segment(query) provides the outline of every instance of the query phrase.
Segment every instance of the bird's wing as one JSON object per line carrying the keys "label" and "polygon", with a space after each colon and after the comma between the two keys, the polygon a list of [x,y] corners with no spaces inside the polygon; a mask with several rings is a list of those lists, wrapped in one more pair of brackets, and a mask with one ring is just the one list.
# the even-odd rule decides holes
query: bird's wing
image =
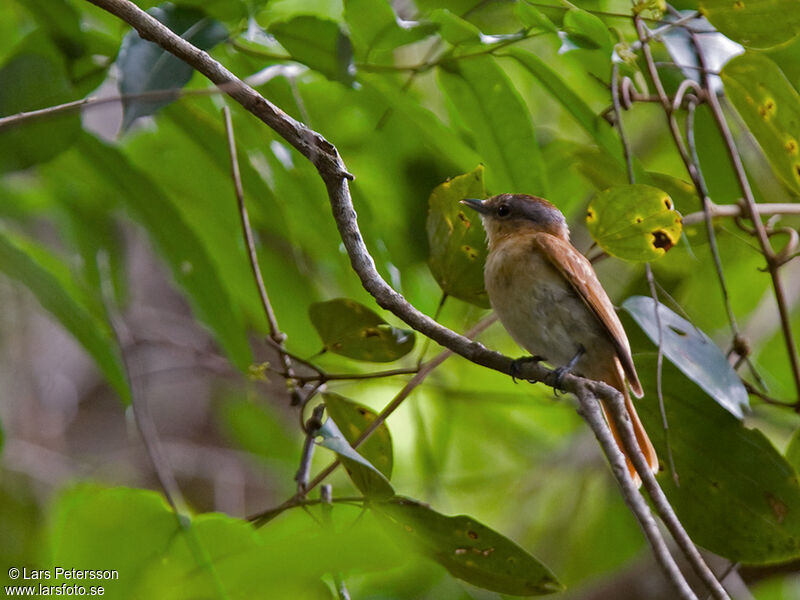
{"label": "bird's wing", "polygon": [[591,264],[570,242],[546,233],[537,233],[533,238],[534,247],[541,252],[566,279],[602,325],[610,337],[632,390],[638,398],[644,394],[632,360],[630,347],[626,334],[610,300],[600,283]]}

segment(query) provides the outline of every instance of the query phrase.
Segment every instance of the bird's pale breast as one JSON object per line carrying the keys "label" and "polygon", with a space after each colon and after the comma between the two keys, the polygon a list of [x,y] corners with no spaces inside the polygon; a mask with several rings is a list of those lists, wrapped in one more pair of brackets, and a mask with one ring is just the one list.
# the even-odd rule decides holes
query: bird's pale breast
{"label": "bird's pale breast", "polygon": [[587,354],[577,365],[575,371],[591,377],[587,370],[593,358],[614,356],[615,350],[606,331],[571,286],[540,252],[534,250],[532,244],[521,236],[514,236],[500,240],[492,249],[487,260],[485,272],[486,287],[492,306],[506,329],[515,341],[533,355],[541,356],[554,366],[566,365],[582,345]]}

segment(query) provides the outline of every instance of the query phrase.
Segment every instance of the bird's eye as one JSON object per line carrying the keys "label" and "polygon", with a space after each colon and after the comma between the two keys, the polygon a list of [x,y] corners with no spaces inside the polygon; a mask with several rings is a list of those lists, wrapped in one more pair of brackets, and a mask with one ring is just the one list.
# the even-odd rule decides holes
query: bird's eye
{"label": "bird's eye", "polygon": [[500,218],[507,217],[511,212],[511,211],[510,207],[506,204],[501,204],[497,209],[496,213],[498,217],[502,217]]}

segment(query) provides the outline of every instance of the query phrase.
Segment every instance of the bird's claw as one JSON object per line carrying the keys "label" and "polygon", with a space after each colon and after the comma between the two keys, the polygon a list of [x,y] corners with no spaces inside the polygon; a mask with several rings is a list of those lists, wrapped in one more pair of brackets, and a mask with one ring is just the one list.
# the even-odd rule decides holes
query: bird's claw
{"label": "bird's claw", "polygon": [[521,375],[522,371],[522,365],[526,363],[533,362],[537,363],[546,360],[546,358],[536,355],[532,356],[528,356],[519,358],[512,361],[510,369],[512,380],[516,385],[518,379],[522,379]]}
{"label": "bird's claw", "polygon": [[584,347],[580,346],[577,353],[571,358],[567,365],[562,366],[555,369],[545,377],[544,382],[553,388],[557,396],[557,391],[564,391],[563,386],[563,381],[565,376],[571,373],[577,363],[585,353]]}

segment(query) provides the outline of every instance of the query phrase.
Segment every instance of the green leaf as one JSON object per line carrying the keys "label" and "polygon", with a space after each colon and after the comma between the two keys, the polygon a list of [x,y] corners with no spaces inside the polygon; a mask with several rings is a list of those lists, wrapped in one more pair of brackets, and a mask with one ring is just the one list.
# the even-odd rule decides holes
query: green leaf
{"label": "green leaf", "polygon": [[757,48],[766,48],[785,43],[795,38],[800,32],[800,14],[795,0],[699,0],[700,12],[722,33],[727,37],[745,46]]}
{"label": "green leaf", "polygon": [[454,14],[449,9],[436,9],[430,13],[429,19],[439,25],[439,32],[441,37],[450,44],[454,46],[467,43],[481,43],[481,31],[474,25]]}
{"label": "green leaf", "polygon": [[74,283],[68,267],[57,257],[34,243],[0,232],[0,272],[22,283],[32,292],[43,308],[53,315],[76,339],[92,357],[106,378],[125,403],[130,402],[130,392],[116,343],[112,337],[108,326],[102,316],[102,309],[96,306],[91,307],[86,297]]}
{"label": "green leaf", "polygon": [[564,589],[552,573],[539,561],[515,543],[504,536],[467,516],[445,516],[411,499],[397,498],[392,501],[374,506],[375,510],[389,518],[403,535],[412,539],[420,551],[446,568],[452,575],[479,587],[500,593],[527,596],[554,593]]}
{"label": "green leaf", "polygon": [[445,63],[438,70],[439,83],[461,120],[466,131],[474,140],[476,149],[483,158],[487,168],[488,187],[498,193],[524,193],[540,196],[547,196],[547,179],[527,108],[505,73],[500,68],[492,57],[479,56]]}
{"label": "green leaf", "polygon": [[[724,408],[739,419],[743,418],[744,411],[749,410],[748,395],[739,377],[730,365],[722,352],[706,334],[662,304],[658,302],[658,315],[661,325],[661,346],[665,356],[689,378],[696,383]],[[654,308],[654,301],[651,297],[631,296],[622,305],[631,315],[648,336],[655,344],[659,344],[659,328]]]}
{"label": "green leaf", "polygon": [[[57,58],[46,52],[23,51],[9,59],[0,71],[0,115],[5,116],[61,104],[74,99],[73,93],[63,66]],[[60,115],[46,120],[40,120],[0,128],[0,173],[25,169],[53,158],[71,146],[80,132],[80,118],[76,113]],[[28,37],[29,45],[35,41]]]}
{"label": "green leaf", "polygon": [[352,300],[340,298],[328,301],[312,304],[309,309],[310,319],[322,339],[325,350],[357,360],[376,362],[392,362],[411,352],[415,342],[414,331],[392,327],[370,309]]}
{"label": "green leaf", "polygon": [[745,122],[777,174],[796,193],[800,192],[800,96],[775,63],[765,56],[748,52],[733,59],[723,68],[721,75],[727,96]]}
{"label": "green leaf", "polygon": [[[663,364],[663,391],[670,445],[679,485],[666,470],[659,477],[660,482],[688,533],[697,544],[732,561],[760,564],[786,561],[800,556],[800,485],[795,471],[759,430],[749,428],[706,395],[669,362]],[[645,397],[637,403],[642,419],[660,456],[667,457],[665,434],[659,409],[656,387],[656,356],[637,354],[637,368],[644,386]]]}
{"label": "green leaf", "polygon": [[136,219],[145,226],[163,258],[167,261],[178,284],[186,291],[196,315],[211,328],[220,344],[237,367],[245,371],[253,360],[242,315],[237,305],[230,300],[223,278],[196,233],[189,227],[180,211],[169,197],[144,173],[134,168],[117,149],[85,134],[78,143],[82,154],[99,174],[107,180]]}
{"label": "green leaf", "polygon": [[336,453],[354,484],[365,496],[377,499],[384,499],[391,498],[395,493],[386,476],[353,448],[341,432],[332,418],[328,418],[318,431],[317,435],[322,437],[318,444]]}
{"label": "green leaf", "polygon": [[[136,31],[131,31],[124,37],[116,64],[120,72],[119,87],[121,95],[132,95],[161,90],[171,90],[163,98],[152,100],[131,98],[123,99],[123,131],[128,129],[137,118],[153,114],[160,108],[174,101],[178,96],[181,88],[189,82],[194,71],[192,67],[155,44],[140,37]],[[167,3],[159,7],[154,7],[147,12],[175,33],[202,50],[209,50],[228,37],[228,32],[222,24],[205,16],[201,11]]]}
{"label": "green leaf", "polygon": [[[352,446],[360,436],[377,418],[377,414],[369,408],[354,402],[340,395],[328,392],[323,394],[324,401],[328,415],[335,422],[346,439]],[[387,426],[384,421],[359,448],[358,452],[389,480],[391,478],[393,463],[393,447],[391,435]]]}
{"label": "green leaf", "polygon": [[563,22],[564,31],[558,33],[562,41],[562,46],[558,53],[562,53],[576,49],[596,50],[600,49],[604,50],[606,54],[610,55],[613,47],[613,40],[605,24],[598,17],[580,9],[572,9],[566,12]]}
{"label": "green leaf", "polygon": [[586,224],[594,240],[609,254],[626,260],[637,261],[651,261],[661,257],[679,241],[681,230],[681,216],[674,210],[671,198],[663,190],[644,184],[633,184],[612,187],[595,195],[587,210]]}
{"label": "green leaf", "polygon": [[336,22],[313,16],[298,16],[288,21],[273,23],[268,30],[296,61],[300,62],[321,73],[331,80],[340,82],[350,86],[354,80],[353,49],[349,38]]}
{"label": "green leaf", "polygon": [[473,211],[465,210],[459,201],[466,198],[482,199],[486,197],[483,181],[483,166],[478,166],[474,171],[456,177],[436,187],[430,195],[427,223],[428,240],[430,251],[428,262],[432,273],[444,293],[484,308],[489,308],[488,296],[484,286],[483,270],[487,255],[486,236],[479,216]]}
{"label": "green leaf", "polygon": [[[557,72],[543,60],[533,53],[517,47],[510,47],[505,51],[508,55],[514,58],[533,75],[552,96],[556,100],[561,103],[583,129],[591,136],[594,141],[612,157],[621,157],[621,146],[611,125],[593,111],[580,95],[569,87]],[[521,2],[518,6],[528,6]]]}
{"label": "green leaf", "polygon": [[550,33],[557,33],[558,29],[548,17],[535,6],[524,0],[521,0],[515,4],[515,11],[518,17],[526,27],[537,28]]}
{"label": "green leaf", "polygon": [[373,51],[389,50],[418,41],[432,34],[436,29],[436,25],[432,23],[422,23],[404,22],[400,24],[391,6],[387,0],[344,0],[344,14],[354,46],[364,61],[368,61]]}
{"label": "green leaf", "polygon": [[785,456],[787,460],[794,468],[797,473],[800,473],[800,427],[793,434],[785,452]]}

